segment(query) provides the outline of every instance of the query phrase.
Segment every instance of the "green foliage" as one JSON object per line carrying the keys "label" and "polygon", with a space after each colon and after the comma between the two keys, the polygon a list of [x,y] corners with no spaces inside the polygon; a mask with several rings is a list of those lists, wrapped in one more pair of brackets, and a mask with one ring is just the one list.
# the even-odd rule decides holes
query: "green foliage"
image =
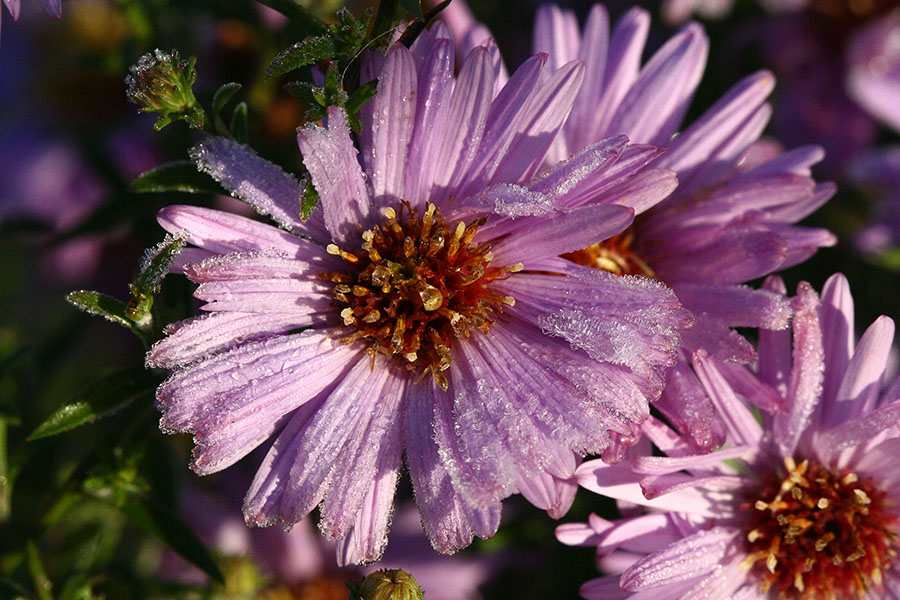
{"label": "green foliage", "polygon": [[284,50],[273,59],[266,71],[267,77],[274,77],[311,64],[334,57],[337,51],[334,40],[331,36],[323,35],[305,39]]}
{"label": "green foliage", "polygon": [[140,174],[130,185],[130,191],[138,193],[153,193],[176,192],[195,193],[228,194],[221,186],[207,174],[199,171],[193,161],[174,161],[162,165]]}
{"label": "green foliage", "polygon": [[35,440],[56,435],[112,415],[120,411],[137,398],[143,396],[151,397],[158,379],[139,365],[119,371],[95,381],[58,409],[30,434],[28,440]]}
{"label": "green foliage", "polygon": [[307,178],[305,181],[305,185],[304,192],[301,203],[301,208],[300,217],[303,222],[307,221],[318,204],[319,200],[319,197],[317,192],[312,184],[311,180]]}

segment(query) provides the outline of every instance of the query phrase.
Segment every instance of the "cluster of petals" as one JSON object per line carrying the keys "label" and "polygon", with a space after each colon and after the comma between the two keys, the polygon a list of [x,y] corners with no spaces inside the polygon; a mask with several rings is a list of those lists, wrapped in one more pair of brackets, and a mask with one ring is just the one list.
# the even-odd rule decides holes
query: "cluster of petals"
{"label": "cluster of petals", "polygon": [[[606,9],[598,4],[593,7],[581,32],[574,14],[551,4],[538,9],[534,34],[534,50],[549,53],[554,67],[579,59],[585,66],[585,80],[567,120],[548,153],[545,167],[614,134],[627,136],[635,153],[646,153],[651,167],[642,174],[641,186],[662,186],[669,171],[677,174],[678,186],[662,203],[636,205],[637,218],[630,229],[631,247],[658,279],[668,284],[697,321],[697,326],[685,333],[678,365],[668,373],[666,390],[656,406],[683,432],[689,432],[697,448],[713,449],[722,443],[725,427],[688,365],[690,355],[700,347],[720,359],[751,363],[755,358],[753,346],[731,328],[754,327],[778,330],[787,327],[791,307],[780,295],[747,287],[744,283],[805,261],[819,248],[834,245],[836,239],[829,231],[794,225],[826,202],[836,190],[832,183],[817,184],[810,176],[810,167],[823,157],[818,147],[802,147],[783,153],[759,140],[772,112],[766,99],[774,87],[774,76],[763,71],[742,79],[686,129],[680,126],[704,71],[709,42],[701,26],[690,23],[641,64],[650,25],[650,14],[639,8],[630,9],[611,29]],[[470,18],[463,5],[453,2],[446,17],[466,50],[489,33]]]}
{"label": "cluster of petals", "polygon": [[[759,332],[759,364],[755,371],[721,362],[702,350],[694,354],[691,366],[728,426],[726,445],[710,454],[696,455],[682,437],[656,418],[645,423],[645,433],[666,456],[637,456],[612,466],[595,459],[580,466],[576,477],[583,487],[621,501],[623,510],[634,515],[637,504],[650,508],[641,514],[612,522],[592,514],[590,522],[560,525],[556,534],[563,543],[595,546],[607,571],[622,572],[584,583],[581,592],[587,598],[733,598],[748,599],[780,597],[777,592],[765,593],[744,541],[757,535],[746,530],[747,514],[762,507],[747,506],[746,492],[759,486],[760,479],[783,464],[793,465],[809,459],[835,472],[866,482],[882,496],[884,538],[889,548],[881,550],[878,574],[860,572],[851,596],[840,593],[833,597],[897,598],[900,593],[900,566],[896,545],[900,530],[900,470],[896,461],[900,447],[900,378],[884,388],[894,330],[893,320],[883,316],[877,319],[854,345],[853,301],[845,277],[836,274],[824,284],[821,300],[808,284],[801,283],[794,299],[793,331]],[[832,597],[827,595],[801,595],[804,585],[822,590],[834,582],[800,569],[798,583],[783,597]],[[783,282],[773,277],[766,282],[767,289],[783,293]],[[769,407],[758,420],[752,405]],[[853,562],[844,565],[853,578]],[[847,556],[854,547],[838,548]],[[773,556],[771,572],[779,572]],[[740,376],[726,376],[737,368]]]}
{"label": "cluster of petals", "polygon": [[[62,14],[61,0],[39,0],[46,13],[51,16],[56,18],[60,18]],[[3,0],[3,2],[12,16],[13,20],[18,20],[21,8],[21,0]]]}
{"label": "cluster of petals", "polygon": [[[676,185],[672,171],[652,167],[654,185],[646,184],[646,164],[659,154],[651,146],[631,146],[622,135],[593,143],[546,171],[544,157],[569,113],[586,73],[581,61],[554,68],[544,53],[527,60],[507,81],[492,41],[473,47],[455,73],[454,44],[445,25],[424,33],[409,50],[399,44],[366,60],[363,77],[378,79],[377,94],[362,108],[358,152],[344,111],[331,107],[326,124],[302,127],[297,140],[321,205],[305,223],[297,217],[304,185],[244,147],[226,138],[208,137],[192,150],[199,167],[281,227],[210,209],[175,205],[160,212],[159,221],[170,233],[185,232],[192,247],[184,251],[178,267],[195,283],[205,316],[174,324],[148,354],[147,365],[174,370],[156,393],[163,431],[190,431],[195,441],[192,469],[203,475],[226,468],[275,436],[244,501],[247,523],[292,525],[319,505],[319,529],[336,539],[341,564],[377,560],[385,545],[397,480],[405,460],[424,528],[436,550],[449,553],[497,530],[502,499],[517,492],[555,517],[566,511],[574,494],[575,454],[602,452],[615,436],[636,436],[662,390],[666,369],[675,364],[680,332],[693,322],[671,291],[655,279],[617,276],[557,258],[625,230],[642,208],[660,202]],[[334,333],[342,324],[329,284],[317,275],[342,269],[339,251],[359,251],[362,232],[384,222],[403,202],[420,213],[433,205],[450,224],[489,216],[474,238],[501,265],[521,265],[521,270],[492,284],[495,291],[512,298],[485,335],[480,331],[453,344],[446,391],[394,359],[368,353],[364,340],[342,345]]]}

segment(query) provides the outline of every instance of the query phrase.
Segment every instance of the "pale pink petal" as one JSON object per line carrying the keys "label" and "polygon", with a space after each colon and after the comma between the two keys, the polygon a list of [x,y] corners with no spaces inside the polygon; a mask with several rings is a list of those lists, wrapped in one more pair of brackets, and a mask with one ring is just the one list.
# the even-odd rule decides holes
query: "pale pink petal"
{"label": "pale pink petal", "polygon": [[319,195],[325,224],[335,242],[355,247],[359,245],[359,226],[366,227],[370,220],[371,205],[362,171],[357,158],[357,152],[351,140],[346,114],[339,108],[331,106],[328,110],[328,120],[327,129],[312,124],[298,130],[298,142],[305,166],[309,172],[314,186]]}

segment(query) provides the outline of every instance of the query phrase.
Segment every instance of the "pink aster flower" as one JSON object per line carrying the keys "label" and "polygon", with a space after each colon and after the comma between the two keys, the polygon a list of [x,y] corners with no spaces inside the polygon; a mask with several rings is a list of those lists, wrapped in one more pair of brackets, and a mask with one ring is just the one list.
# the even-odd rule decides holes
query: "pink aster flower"
{"label": "pink aster flower", "polygon": [[[775,84],[769,72],[759,72],[738,83],[693,123],[682,130],[682,122],[705,67],[709,40],[700,26],[692,23],[666,42],[642,67],[641,60],[650,24],[649,13],[635,7],[624,15],[611,31],[605,7],[595,4],[581,33],[574,14],[547,4],[538,10],[534,34],[534,50],[548,53],[554,67],[578,58],[585,63],[585,80],[559,136],[553,141],[542,169],[579,152],[602,139],[624,134],[634,145],[628,159],[645,168],[639,176],[640,186],[664,185],[671,172],[678,174],[678,188],[662,202],[635,205],[637,216],[632,226],[621,234],[596,243],[567,258],[608,272],[649,276],[667,283],[699,324],[683,336],[682,360],[668,375],[668,384],[657,407],[701,448],[711,449],[720,445],[725,429],[688,365],[691,352],[702,347],[718,358],[749,363],[755,359],[753,347],[734,331],[733,327],[785,328],[791,312],[787,302],[775,293],[748,288],[744,283],[805,261],[820,247],[833,245],[836,240],[830,232],[794,225],[829,199],[835,190],[833,184],[817,184],[810,176],[810,166],[823,158],[820,148],[804,147],[758,160],[755,148],[771,114],[766,99]],[[451,17],[465,42],[476,43],[482,30],[458,10]]]}
{"label": "pink aster flower", "polygon": [[[739,378],[727,377],[728,366],[702,350],[695,353],[691,366],[728,426],[727,444],[711,454],[696,456],[679,435],[657,420],[645,424],[646,433],[667,457],[644,456],[612,466],[594,460],[579,467],[578,481],[590,490],[653,509],[647,513],[612,522],[593,516],[589,524],[562,525],[556,532],[563,543],[593,545],[625,572],[586,583],[581,590],[586,598],[700,598],[879,599],[900,597],[900,469],[900,378],[882,392],[883,378],[894,334],[894,321],[882,315],[853,346],[853,303],[845,277],[836,274],[825,285],[821,300],[807,283],[798,285],[792,331],[760,332],[758,370],[743,370]],[[757,405],[776,402],[781,409],[758,417],[746,399]],[[773,278],[766,283],[769,290],[783,291],[783,283]]]}
{"label": "pink aster flower", "polygon": [[691,324],[674,295],[659,282],[644,278],[620,278],[557,257],[620,232],[630,224],[636,206],[657,202],[675,184],[643,185],[634,158],[651,149],[631,149],[622,137],[599,142],[540,176],[534,175],[578,92],[585,68],[577,61],[551,71],[545,54],[530,59],[501,87],[497,87],[497,52],[491,43],[473,49],[454,78],[454,47],[445,26],[422,35],[410,50],[395,44],[385,56],[372,56],[363,72],[378,79],[378,93],[362,111],[358,153],[343,110],[331,107],[326,126],[309,125],[299,130],[299,146],[322,205],[307,223],[297,217],[303,186],[241,145],[222,138],[207,138],[193,151],[198,164],[233,192],[279,223],[282,229],[226,213],[184,206],[165,209],[158,218],[168,231],[187,230],[194,248],[184,254],[185,271],[209,315],[174,325],[148,355],[148,365],[176,370],[156,393],[164,430],[195,434],[193,470],[205,475],[228,467],[273,435],[277,436],[246,497],[243,513],[251,525],[292,524],[320,505],[320,530],[337,539],[340,563],[376,560],[384,547],[394,493],[404,455],[425,529],[436,549],[449,553],[497,530],[502,499],[518,491],[555,517],[566,511],[574,493],[575,455],[604,450],[613,435],[633,435],[648,416],[648,403],[660,394],[666,369],[674,363],[679,330]]}

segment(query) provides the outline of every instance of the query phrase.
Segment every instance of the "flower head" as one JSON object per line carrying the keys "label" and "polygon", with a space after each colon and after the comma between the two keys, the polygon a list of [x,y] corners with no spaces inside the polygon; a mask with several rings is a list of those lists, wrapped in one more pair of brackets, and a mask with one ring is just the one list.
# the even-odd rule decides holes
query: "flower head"
{"label": "flower head", "polygon": [[246,497],[244,511],[249,524],[294,523],[320,504],[320,530],[337,539],[340,562],[375,561],[384,547],[395,488],[404,454],[426,531],[436,549],[449,553],[497,530],[501,500],[516,491],[557,517],[572,503],[574,454],[603,451],[614,435],[634,435],[661,389],[666,369],[674,363],[679,330],[691,324],[672,293],[657,281],[620,278],[557,257],[620,232],[631,223],[635,204],[654,202],[675,183],[644,187],[635,179],[634,152],[621,137],[602,141],[546,172],[535,174],[581,85],[583,66],[577,61],[549,73],[545,54],[527,61],[504,86],[498,86],[497,50],[490,42],[472,50],[454,78],[454,46],[444,26],[421,35],[409,51],[402,44],[368,58],[363,76],[378,78],[377,93],[361,111],[360,152],[356,151],[344,111],[331,107],[326,126],[309,125],[299,130],[299,146],[322,205],[306,223],[298,218],[301,184],[230,139],[209,137],[193,151],[199,166],[282,226],[283,230],[223,212],[171,206],[159,218],[168,231],[187,230],[194,247],[181,256],[209,316],[177,324],[148,354],[148,364],[176,370],[156,393],[164,429],[195,434],[194,470],[203,474],[226,468],[274,434],[278,434]]}
{"label": "flower head", "polygon": [[[773,293],[747,288],[744,283],[806,260],[820,247],[834,245],[835,237],[827,231],[794,225],[828,200],[836,188],[831,184],[815,184],[808,168],[822,158],[821,149],[806,147],[787,152],[758,152],[759,139],[772,111],[765,100],[775,84],[769,72],[759,72],[738,83],[694,122],[682,130],[682,123],[706,64],[708,40],[701,26],[692,23],[670,39],[642,66],[641,58],[651,22],[648,13],[638,8],[628,11],[610,31],[608,12],[599,4],[594,6],[581,33],[574,14],[546,4],[538,10],[534,34],[534,50],[547,53],[555,66],[577,58],[585,63],[585,82],[574,101],[571,111],[545,157],[544,168],[610,136],[624,135],[634,144],[629,159],[644,169],[638,177],[641,186],[660,186],[673,171],[678,176],[678,187],[662,201],[635,205],[636,219],[628,230],[567,255],[570,260],[619,275],[628,274],[652,277],[667,283],[697,320],[697,326],[683,335],[681,361],[669,372],[666,390],[656,406],[701,448],[712,449],[722,442],[725,427],[687,365],[691,353],[700,347],[721,359],[750,363],[755,359],[753,347],[732,329],[736,327],[785,328],[791,312],[788,303]],[[480,28],[457,17],[455,27],[468,33],[460,38],[470,43],[477,42]]]}
{"label": "flower head", "polygon": [[[711,454],[696,457],[680,436],[659,421],[647,422],[645,431],[667,457],[635,457],[629,464],[607,465],[595,460],[579,467],[578,482],[594,491],[652,507],[652,512],[612,523],[594,516],[590,524],[563,525],[557,535],[563,542],[596,545],[601,556],[622,548],[625,573],[589,582],[581,590],[587,598],[629,597],[632,593],[646,591],[671,597],[812,598],[885,598],[900,592],[900,499],[896,461],[900,444],[900,379],[882,392],[882,383],[895,324],[885,316],[875,321],[853,347],[853,304],[845,278],[837,274],[826,283],[821,301],[809,285],[802,282],[794,299],[793,340],[789,332],[760,332],[758,371],[752,372],[740,366],[741,372],[701,350],[693,356],[693,369],[728,426],[727,444]],[[746,398],[758,405],[776,402],[781,408],[763,415],[760,424]],[[772,278],[768,289],[779,291],[783,284]]]}

